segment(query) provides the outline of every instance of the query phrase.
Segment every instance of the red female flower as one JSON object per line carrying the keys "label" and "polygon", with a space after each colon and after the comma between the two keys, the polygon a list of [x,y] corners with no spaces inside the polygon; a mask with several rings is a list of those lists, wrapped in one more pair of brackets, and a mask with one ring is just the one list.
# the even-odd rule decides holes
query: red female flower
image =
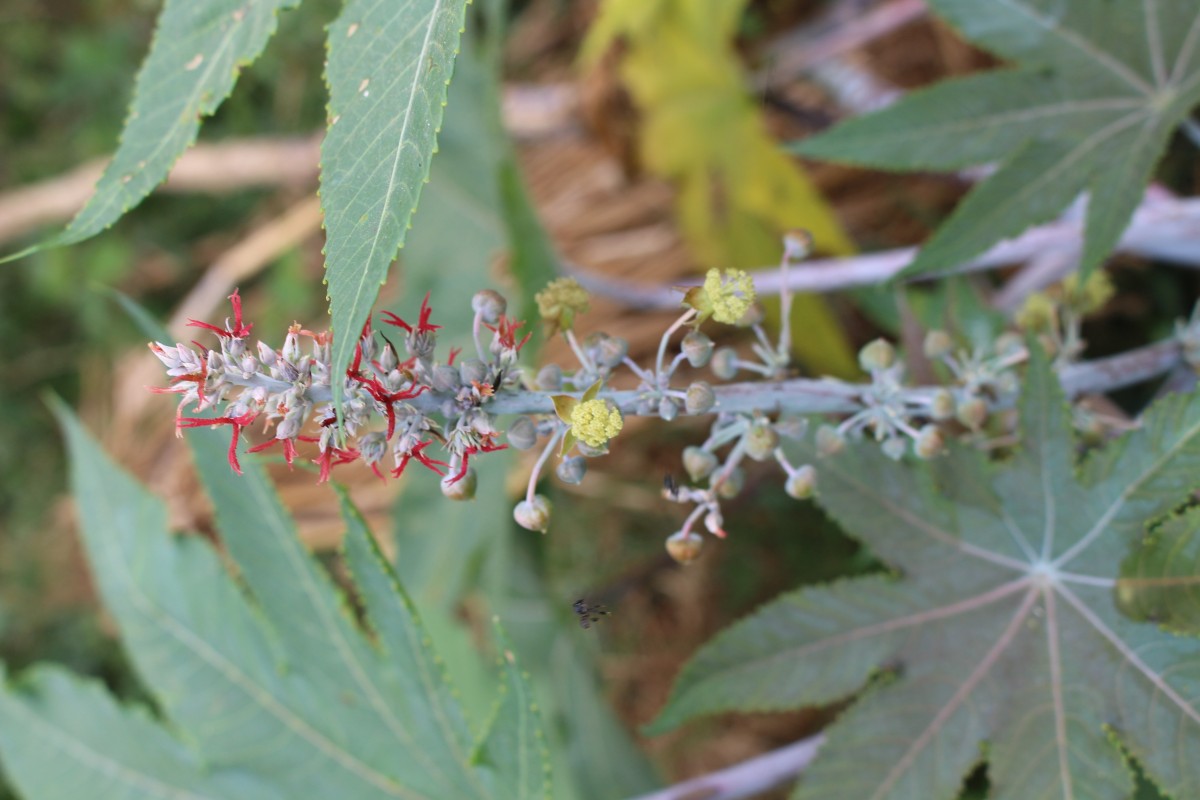
{"label": "red female flower", "polygon": [[495,333],[504,350],[518,352],[530,339],[532,332],[527,333],[518,343],[515,338],[518,330],[524,326],[524,321],[519,321],[502,314],[498,319],[496,327],[484,324],[487,328]]}
{"label": "red female flower", "polygon": [[400,477],[411,459],[415,459],[440,476],[444,476],[444,472],[439,469],[437,465],[448,467],[447,463],[426,456],[422,451],[431,444],[431,440],[418,442],[409,452],[403,456],[397,466],[392,471],[393,477]]}
{"label": "red female flower", "polygon": [[269,440],[248,449],[248,453],[257,453],[265,450],[278,443],[282,443],[285,459],[290,469],[297,454],[295,440],[287,438],[281,439],[277,438],[273,438]]}
{"label": "red female flower", "polygon": [[320,471],[318,483],[329,482],[332,467],[352,462],[360,457],[360,451],[353,449],[344,449],[329,445],[312,463],[319,465]]}
{"label": "red female flower", "polygon": [[222,337],[243,338],[248,336],[253,325],[244,323],[242,313],[242,301],[236,288],[229,297],[234,313],[234,324],[232,328],[228,327],[228,319],[226,322],[227,328],[221,328],[211,324],[192,319],[188,319],[187,325],[209,330]]}
{"label": "red female flower", "polygon": [[443,326],[430,324],[429,320],[432,310],[428,305],[430,295],[428,291],[422,303],[418,322],[415,331],[413,327],[392,312],[388,311],[381,312],[385,319],[385,323],[404,329],[409,334],[437,331]]}
{"label": "red female flower", "polygon": [[373,377],[368,378],[360,373],[354,373],[347,376],[360,383],[376,401],[383,405],[388,419],[388,424],[386,438],[391,439],[395,429],[395,412],[394,403],[398,401],[415,398],[430,387],[422,384],[414,384],[407,390],[401,390],[390,394],[379,380]]}
{"label": "red female flower", "polygon": [[480,453],[494,452],[508,448],[506,444],[495,444],[489,441],[484,440],[477,446],[468,447],[463,450],[460,471],[454,476],[446,481],[446,485],[451,485],[459,481],[466,476],[468,468],[470,456]]}
{"label": "red female flower", "polygon": [[239,475],[243,474],[237,459],[237,446],[242,429],[252,423],[258,412],[248,411],[237,417],[228,416],[212,418],[192,418],[177,416],[177,433],[181,428],[210,427],[227,424],[232,426],[232,435],[228,455],[229,462],[234,471]]}

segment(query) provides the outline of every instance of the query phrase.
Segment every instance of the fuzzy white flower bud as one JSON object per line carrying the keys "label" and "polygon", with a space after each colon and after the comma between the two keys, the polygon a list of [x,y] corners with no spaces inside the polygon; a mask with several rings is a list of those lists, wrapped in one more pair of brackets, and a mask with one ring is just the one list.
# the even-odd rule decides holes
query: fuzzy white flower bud
{"label": "fuzzy white flower bud", "polygon": [[739,370],[737,365],[738,357],[736,351],[729,347],[723,347],[716,350],[713,354],[710,363],[710,367],[714,375],[721,380],[730,380],[734,378]]}
{"label": "fuzzy white flower bud", "polygon": [[563,374],[560,366],[552,363],[544,366],[538,371],[535,382],[538,389],[542,391],[562,391],[562,386]]}
{"label": "fuzzy white flower bud", "polygon": [[876,339],[867,344],[859,351],[858,360],[861,367],[864,371],[871,372],[887,369],[894,364],[896,355],[894,347],[884,339]]}
{"label": "fuzzy white flower bud", "polygon": [[497,292],[490,290],[481,290],[472,297],[471,307],[474,312],[480,315],[483,321],[493,325],[497,323],[499,319],[507,311],[507,304],[505,298]]}
{"label": "fuzzy white flower bud", "polygon": [[934,425],[926,425],[920,431],[918,436],[914,442],[914,452],[920,459],[931,459],[940,454],[944,448],[944,440],[940,429]]}
{"label": "fuzzy white flower bud", "polygon": [[924,355],[931,360],[938,360],[950,354],[953,349],[953,340],[945,330],[935,329],[927,332],[923,344]]}
{"label": "fuzzy white flower bud", "polygon": [[940,421],[947,420],[954,416],[956,409],[956,402],[954,396],[949,390],[944,389],[940,389],[933,395],[930,410],[930,416],[934,419]]}
{"label": "fuzzy white flower bud", "polygon": [[959,422],[974,431],[978,431],[987,419],[988,413],[987,403],[982,398],[974,397],[959,404],[956,415]]}
{"label": "fuzzy white flower bud", "polygon": [[676,562],[686,565],[694,561],[701,551],[703,544],[703,537],[694,532],[685,533],[681,530],[668,537],[665,544],[667,551]]}
{"label": "fuzzy white flower bud", "polygon": [[450,476],[443,477],[440,482],[442,494],[449,499],[457,501],[471,500],[475,497],[477,486],[477,475],[474,468],[468,467],[465,475],[456,481]]}
{"label": "fuzzy white flower bud", "polygon": [[838,454],[845,448],[845,438],[836,429],[828,425],[822,425],[817,430],[815,436],[815,443],[818,454],[826,457]]}
{"label": "fuzzy white flower bud", "polygon": [[711,385],[703,381],[696,381],[688,387],[685,400],[685,409],[687,413],[693,415],[707,413],[716,405],[716,397]]}
{"label": "fuzzy white flower bud", "polygon": [[746,432],[743,436],[746,454],[751,458],[757,461],[762,462],[772,458],[775,450],[779,444],[779,435],[768,422],[755,422]]}
{"label": "fuzzy white flower bud", "polygon": [[803,500],[811,498],[815,492],[817,472],[811,464],[805,464],[798,468],[786,481],[785,490],[788,495],[798,500]]}
{"label": "fuzzy white flower bud", "polygon": [[459,369],[452,365],[444,364],[438,364],[433,368],[430,381],[434,390],[440,392],[453,392],[461,387],[461,381]]}
{"label": "fuzzy white flower bud", "polygon": [[506,433],[509,442],[515,449],[524,450],[532,448],[537,442],[536,424],[527,416],[518,416],[510,425]]}
{"label": "fuzzy white flower bud", "polygon": [[459,370],[463,386],[469,386],[473,383],[483,383],[487,378],[487,366],[481,361],[477,359],[467,359],[461,362]]}
{"label": "fuzzy white flower bud", "polygon": [[710,475],[716,468],[719,462],[717,457],[713,453],[696,446],[688,446],[683,450],[682,457],[683,465],[685,470],[693,481],[698,481]]}
{"label": "fuzzy white flower bud", "polygon": [[710,337],[698,330],[693,330],[684,336],[681,345],[681,351],[689,364],[693,367],[700,368],[709,363],[714,350],[714,344]]}
{"label": "fuzzy white flower bud", "polygon": [[514,509],[513,515],[516,522],[528,530],[546,533],[551,513],[551,503],[547,498],[541,495],[535,495],[532,501],[524,500],[518,503]]}
{"label": "fuzzy white flower bud", "polygon": [[725,499],[731,499],[737,496],[741,491],[744,486],[745,480],[745,471],[740,467],[735,467],[721,483],[717,486],[716,491],[719,496]]}
{"label": "fuzzy white flower bud", "polygon": [[561,460],[557,466],[555,471],[560,480],[567,484],[576,485],[581,483],[586,473],[587,468],[586,459],[581,456],[570,456]]}

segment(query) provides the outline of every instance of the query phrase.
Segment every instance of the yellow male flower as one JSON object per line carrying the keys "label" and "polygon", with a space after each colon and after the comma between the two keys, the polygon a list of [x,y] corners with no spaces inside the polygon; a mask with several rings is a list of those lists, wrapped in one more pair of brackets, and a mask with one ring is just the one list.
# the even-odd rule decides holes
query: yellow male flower
{"label": "yellow male flower", "polygon": [[567,395],[552,395],[556,414],[562,422],[569,426],[563,437],[560,455],[565,455],[579,440],[591,447],[599,449],[620,432],[623,426],[623,418],[618,408],[609,401],[597,397],[603,382],[598,380],[578,398]]}
{"label": "yellow male flower", "polygon": [[689,289],[682,303],[698,311],[697,322],[701,322],[711,316],[719,322],[736,325],[757,297],[750,275],[743,270],[733,269],[723,271],[713,268],[707,272],[703,286]]}
{"label": "yellow male flower", "polygon": [[593,448],[601,448],[621,431],[623,426],[623,419],[619,410],[607,400],[599,399],[591,399],[576,404],[570,413],[571,432],[575,437]]}
{"label": "yellow male flower", "polygon": [[535,298],[541,318],[554,328],[571,329],[575,315],[586,312],[588,308],[588,293],[574,278],[559,278],[549,283],[546,288],[536,294]]}

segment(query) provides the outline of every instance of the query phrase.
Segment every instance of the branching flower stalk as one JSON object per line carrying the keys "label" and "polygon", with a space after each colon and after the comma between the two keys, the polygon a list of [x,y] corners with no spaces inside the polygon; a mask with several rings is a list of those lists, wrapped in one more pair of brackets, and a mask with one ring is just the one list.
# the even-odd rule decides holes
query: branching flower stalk
{"label": "branching flower stalk", "polygon": [[[332,403],[331,334],[291,325],[279,350],[259,340],[252,348],[237,290],[230,297],[233,315],[222,327],[190,319],[189,324],[216,335],[217,346],[153,343],[148,346],[166,367],[171,385],[153,391],[180,395],[176,428],[229,426],[229,465],[240,473],[237,450],[242,433],[260,420],[273,437],[248,449],[256,453],[278,446],[290,466],[305,447],[313,447],[321,481],[328,481],[336,467],[360,460],[382,479],[401,476],[413,461],[437,475],[444,495],[457,501],[473,498],[477,482],[475,460],[510,446],[524,451],[545,440],[513,518],[525,528],[546,532],[551,519],[551,501],[535,491],[544,471],[557,454],[556,475],[567,484],[583,481],[588,458],[604,455],[629,414],[652,415],[669,422],[680,414],[714,416],[705,442],[685,448],[681,458],[691,486],[667,485],[664,499],[693,506],[679,530],[667,539],[667,551],[684,564],[697,556],[703,543],[699,525],[718,538],[728,535],[721,503],[741,491],[744,459],[779,465],[789,495],[806,500],[818,490],[819,472],[815,464],[792,464],[785,452],[785,440],[814,436],[818,455],[833,455],[853,440],[874,439],[891,458],[935,458],[951,433],[980,434],[1000,410],[1011,406],[1019,385],[1016,370],[1029,356],[1021,336],[1007,332],[987,347],[962,348],[944,331],[929,331],[923,355],[945,367],[945,386],[905,386],[903,363],[890,343],[877,339],[860,350],[859,363],[871,380],[861,385],[833,379],[784,379],[790,358],[787,318],[791,309],[790,291],[782,292],[783,329],[774,345],[763,329],[753,286],[745,272],[710,270],[703,284],[685,291],[683,313],[664,331],[651,370],[631,360],[625,340],[599,333],[580,341],[574,332],[575,317],[587,310],[587,294],[572,278],[557,279],[536,296],[542,323],[566,338],[579,363],[572,371],[553,364],[534,370],[520,362],[529,335],[523,322],[508,316],[505,298],[489,289],[473,295],[475,358],[465,359],[456,348],[439,358],[433,311],[426,295],[413,322],[386,311],[381,324],[397,329],[399,346],[368,322],[360,334],[351,364],[344,370],[345,416],[339,439]],[[1063,380],[1094,391],[1086,364],[1078,364],[1080,318],[1102,305],[1112,288],[1097,282],[1040,294],[1020,321],[1057,351]],[[1125,369],[1152,373],[1179,351],[1200,364],[1200,315],[1194,315],[1146,364]],[[753,329],[752,360],[729,347],[717,348],[700,326],[709,320]],[[746,369],[770,379],[717,386],[698,379],[683,387],[672,382],[684,362],[727,382]],[[788,286],[788,269],[808,255],[809,240],[802,234],[789,234],[780,266],[780,284]],[[608,389],[613,373],[624,366],[639,380],[636,390]],[[842,414],[840,421],[811,426],[803,414]],[[672,337],[686,327],[677,353],[668,359]]]}

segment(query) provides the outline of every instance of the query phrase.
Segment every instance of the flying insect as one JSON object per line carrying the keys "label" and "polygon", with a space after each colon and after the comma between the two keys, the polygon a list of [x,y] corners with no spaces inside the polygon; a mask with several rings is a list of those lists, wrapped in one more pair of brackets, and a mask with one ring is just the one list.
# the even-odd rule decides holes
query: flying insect
{"label": "flying insect", "polygon": [[599,622],[603,616],[607,616],[611,613],[603,605],[597,604],[590,604],[581,598],[573,602],[573,609],[579,620],[580,626],[585,629],[590,628],[592,624]]}

